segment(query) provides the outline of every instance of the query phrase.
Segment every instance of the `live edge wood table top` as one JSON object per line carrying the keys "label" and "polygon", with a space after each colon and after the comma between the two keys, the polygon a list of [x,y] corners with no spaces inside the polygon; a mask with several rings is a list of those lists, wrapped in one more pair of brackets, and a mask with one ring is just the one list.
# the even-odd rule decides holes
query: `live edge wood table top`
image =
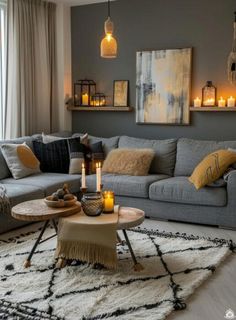
{"label": "live edge wood table top", "polygon": [[49,207],[45,204],[44,199],[37,199],[39,200],[34,200],[23,202],[17,205],[12,208],[11,214],[14,218],[18,220],[29,221],[44,221],[58,218],[59,217],[63,217],[67,216],[72,215],[80,211],[81,207],[80,203],[78,202],[74,205],[70,207],[53,208]]}

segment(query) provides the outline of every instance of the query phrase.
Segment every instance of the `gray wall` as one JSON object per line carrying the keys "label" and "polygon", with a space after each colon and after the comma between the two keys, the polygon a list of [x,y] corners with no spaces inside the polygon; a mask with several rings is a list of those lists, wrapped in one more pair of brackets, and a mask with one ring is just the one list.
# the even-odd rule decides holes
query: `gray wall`
{"label": "gray wall", "polygon": [[[100,59],[99,45],[104,33],[103,26],[107,12],[106,3],[72,7],[72,65],[73,81],[86,77],[95,80],[98,87],[98,91],[103,92],[109,96],[109,101],[112,102],[113,80],[126,79],[130,80],[130,105],[135,107],[136,51],[141,50],[193,47],[192,93],[192,97],[201,96],[201,89],[206,80],[212,80],[217,87],[219,96],[236,95],[236,87],[232,87],[227,81],[226,67],[227,63],[227,57],[231,49],[233,33],[233,13],[236,9],[236,0],[119,0],[111,3],[111,10],[112,18],[115,24],[115,35],[117,39],[119,52],[117,59]],[[88,132],[93,135],[108,136],[125,134],[132,136],[151,138],[186,137],[205,139],[236,139],[236,112],[222,113],[205,112],[199,113],[191,113],[191,126],[141,125],[135,124],[135,112],[130,113],[122,112],[73,112],[73,132]]]}

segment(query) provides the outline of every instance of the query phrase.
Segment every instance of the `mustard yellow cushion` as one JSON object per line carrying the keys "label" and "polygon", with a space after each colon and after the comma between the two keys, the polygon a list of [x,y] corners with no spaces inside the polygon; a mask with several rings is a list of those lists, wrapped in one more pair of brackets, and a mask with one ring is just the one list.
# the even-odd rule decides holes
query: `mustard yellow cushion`
{"label": "mustard yellow cushion", "polygon": [[192,174],[189,178],[189,181],[194,184],[194,185],[197,190],[205,186],[206,185],[215,181],[223,175],[228,167],[235,162],[236,162],[236,153],[228,150],[219,150],[210,154],[203,159],[197,166],[194,170]]}

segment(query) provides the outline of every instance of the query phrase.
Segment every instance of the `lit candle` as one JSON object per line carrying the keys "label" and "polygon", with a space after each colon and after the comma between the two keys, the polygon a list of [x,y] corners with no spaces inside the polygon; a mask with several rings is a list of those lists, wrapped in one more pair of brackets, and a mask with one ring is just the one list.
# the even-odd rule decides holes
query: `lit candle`
{"label": "lit candle", "polygon": [[204,104],[206,106],[214,106],[215,104],[215,99],[214,98],[210,98],[206,100],[205,99]]}
{"label": "lit candle", "polygon": [[194,100],[194,107],[201,107],[201,99],[198,98],[200,97],[196,97]]}
{"label": "lit candle", "polygon": [[99,162],[100,163],[96,163],[96,188],[97,192],[100,192],[101,190],[101,163]]}
{"label": "lit candle", "polygon": [[231,97],[227,99],[227,107],[235,107],[235,97],[234,99],[231,95]]}
{"label": "lit candle", "polygon": [[86,164],[82,163],[82,179],[81,177],[82,182],[81,180],[82,186],[81,186],[84,190],[86,187],[86,180],[85,169],[85,165]]}
{"label": "lit candle", "polygon": [[218,100],[218,106],[221,107],[225,107],[226,106],[226,102],[224,98],[223,100],[223,97],[220,97],[220,100]]}
{"label": "lit candle", "polygon": [[86,93],[82,95],[82,105],[88,105],[88,94]]}
{"label": "lit candle", "polygon": [[103,193],[104,203],[104,207],[103,212],[107,213],[111,213],[114,212],[114,192],[110,191],[106,191]]}

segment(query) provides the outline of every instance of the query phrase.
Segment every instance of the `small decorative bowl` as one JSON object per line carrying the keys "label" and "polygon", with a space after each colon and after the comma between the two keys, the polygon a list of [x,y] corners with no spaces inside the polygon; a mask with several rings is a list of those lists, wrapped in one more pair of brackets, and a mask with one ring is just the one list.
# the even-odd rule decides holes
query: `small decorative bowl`
{"label": "small decorative bowl", "polygon": [[101,194],[93,193],[85,193],[82,198],[81,201],[81,205],[84,212],[87,216],[98,216],[102,213],[103,209],[103,198]]}
{"label": "small decorative bowl", "polygon": [[70,200],[66,200],[66,201],[62,199],[57,200],[59,201],[54,201],[52,200],[52,196],[49,196],[45,198],[44,201],[48,207],[60,208],[61,207],[68,207],[72,206],[76,203],[77,199],[76,195],[75,197],[74,195],[74,199]]}

